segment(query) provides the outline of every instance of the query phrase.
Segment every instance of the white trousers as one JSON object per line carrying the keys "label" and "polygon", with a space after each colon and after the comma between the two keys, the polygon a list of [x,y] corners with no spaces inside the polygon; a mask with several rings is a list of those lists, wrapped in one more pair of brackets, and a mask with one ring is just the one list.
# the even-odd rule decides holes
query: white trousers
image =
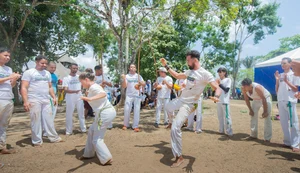
{"label": "white trousers", "polygon": [[14,105],[12,100],[0,100],[0,150],[5,149],[6,147],[6,131],[8,127],[10,120],[12,116]]}
{"label": "white trousers", "polygon": [[183,124],[187,118],[191,113],[195,111],[194,105],[192,104],[188,104],[184,103],[177,98],[168,103],[166,108],[169,115],[173,115],[172,114],[175,110],[179,110],[175,118],[172,122],[171,133],[171,140],[172,150],[174,157],[178,157],[182,155],[182,135],[181,128]]}
{"label": "white trousers", "polygon": [[230,108],[229,104],[219,103],[217,103],[217,110],[219,122],[219,131],[220,133],[224,133],[224,123],[225,125],[225,130],[227,135],[231,136],[233,135],[232,126],[232,122],[230,112]]}
{"label": "white trousers", "polygon": [[[88,136],[83,156],[86,157],[90,158],[95,156],[95,152],[102,165],[106,163],[113,158],[108,148],[104,142],[104,139],[105,133],[109,125],[113,120],[116,116],[116,112],[114,108],[112,106],[111,108],[105,109],[102,111],[97,110],[95,115],[95,119],[93,123],[90,127],[88,132]],[[99,119],[101,121],[101,125],[99,128],[98,125]],[[99,115],[100,112],[100,117]]]}
{"label": "white trousers", "polygon": [[[199,97],[201,98],[198,101],[198,105],[196,111],[192,113],[188,116],[188,124],[187,128],[190,129],[196,130],[195,131],[197,132],[202,131],[202,105],[203,97]],[[196,125],[195,129],[194,129],[193,124],[194,126],[194,115],[196,115]]]}
{"label": "white trousers", "polygon": [[[298,117],[297,112],[296,103],[291,103],[291,112],[290,111],[288,106],[288,102],[284,101],[280,102],[278,102],[278,106],[280,118],[280,121],[284,136],[284,141],[283,139],[284,144],[288,146],[292,146],[294,148],[299,148],[299,139],[300,141],[299,134],[299,128]],[[290,113],[291,113],[292,117],[291,121],[290,119]]]}
{"label": "white trousers", "polygon": [[159,98],[157,99],[156,114],[156,123],[159,124],[160,122],[160,118],[162,107],[164,111],[164,123],[168,123],[169,119],[168,121],[168,115],[166,109],[166,105],[169,103],[170,99],[168,98]]}
{"label": "white trousers", "polygon": [[[260,100],[254,100],[252,103],[252,109],[254,112],[254,116],[251,116],[251,137],[257,138],[258,136],[258,117],[260,116],[261,118],[261,115],[259,115],[258,116],[259,110],[262,106],[262,101]],[[272,103],[270,98],[271,97],[267,98],[268,112],[268,117],[264,118],[264,139],[267,140],[271,140],[272,136],[272,124],[271,117]]]}
{"label": "white trousers", "polygon": [[32,143],[35,144],[41,144],[43,143],[42,136],[42,124],[44,124],[44,129],[47,134],[48,139],[52,142],[55,142],[61,140],[56,131],[54,125],[52,110],[50,99],[39,100],[31,99],[33,100],[29,100],[30,106],[31,104],[30,111],[31,124],[32,138]]}
{"label": "white trousers", "polygon": [[73,115],[75,107],[76,105],[80,126],[81,132],[86,132],[85,118],[84,115],[84,105],[83,100],[80,99],[81,94],[66,94],[66,99],[65,97],[66,103],[66,134],[69,135],[73,133]]}
{"label": "white trousers", "polygon": [[132,104],[134,104],[134,116],[132,128],[138,128],[140,116],[140,115],[141,97],[135,96],[137,97],[134,97],[126,96],[124,110],[124,126],[128,127],[130,126],[129,121],[130,123],[130,115],[132,108]]}

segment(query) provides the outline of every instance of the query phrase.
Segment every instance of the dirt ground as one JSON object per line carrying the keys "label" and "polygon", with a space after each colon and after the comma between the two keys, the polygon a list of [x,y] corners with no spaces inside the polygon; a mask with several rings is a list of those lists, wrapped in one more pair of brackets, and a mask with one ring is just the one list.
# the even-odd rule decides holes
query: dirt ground
{"label": "dirt ground", "polygon": [[[249,136],[250,128],[250,117],[246,106],[243,101],[231,101],[231,111],[233,122],[233,129],[234,135],[231,140],[226,137],[218,134],[218,121],[216,113],[216,105],[208,100],[204,100],[203,128],[204,132],[200,134],[195,134],[188,131],[183,131],[183,151],[185,162],[178,168],[170,168],[173,158],[170,142],[170,131],[163,128],[163,126],[157,129],[153,126],[155,113],[154,109],[150,110],[145,109],[141,111],[141,121],[140,121],[142,132],[136,134],[131,130],[124,131],[121,129],[123,118],[122,108],[118,111],[118,115],[114,122],[114,128],[106,132],[105,141],[113,156],[114,161],[112,166],[101,166],[99,160],[95,157],[94,159],[82,161],[78,159],[83,153],[85,143],[87,135],[78,132],[79,126],[78,121],[76,116],[74,116],[75,128],[75,135],[67,137],[64,135],[65,131],[65,113],[58,113],[54,123],[60,136],[67,142],[55,144],[50,143],[45,137],[43,147],[39,148],[35,148],[31,146],[29,117],[24,113],[14,113],[13,117],[10,123],[7,136],[7,143],[16,148],[17,153],[10,155],[0,155],[0,159],[5,165],[0,171],[2,173],[44,173],[52,172],[56,173],[71,172],[82,172],[129,173],[133,172],[142,173],[171,172],[171,173],[190,172],[218,172],[222,173],[233,172],[276,172],[280,173],[289,172],[300,172],[300,153],[293,153],[290,149],[282,148],[278,145],[282,143],[283,136],[279,121],[273,120],[273,137],[270,144],[263,142],[263,119],[259,119],[259,139],[252,141],[244,140]],[[87,119],[87,124],[89,127],[94,119]],[[277,114],[277,109],[273,105],[273,115]]]}

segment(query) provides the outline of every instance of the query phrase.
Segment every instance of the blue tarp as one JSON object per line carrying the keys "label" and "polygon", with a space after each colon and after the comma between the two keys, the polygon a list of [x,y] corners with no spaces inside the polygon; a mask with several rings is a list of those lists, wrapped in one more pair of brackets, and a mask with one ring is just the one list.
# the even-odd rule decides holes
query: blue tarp
{"label": "blue tarp", "polygon": [[255,68],[254,71],[254,80],[255,82],[260,84],[264,86],[272,95],[276,95],[275,88],[276,82],[274,77],[274,73],[278,70],[281,74],[283,71],[280,65],[273,65],[275,66],[259,67]]}

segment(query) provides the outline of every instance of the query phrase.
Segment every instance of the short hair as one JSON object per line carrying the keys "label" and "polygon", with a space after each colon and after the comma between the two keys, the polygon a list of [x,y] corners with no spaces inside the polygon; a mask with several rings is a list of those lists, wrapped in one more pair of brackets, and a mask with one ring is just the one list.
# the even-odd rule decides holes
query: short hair
{"label": "short hair", "polygon": [[191,50],[192,51],[188,51],[186,54],[186,56],[191,56],[191,58],[198,58],[196,59],[200,60],[200,53],[196,50]]}
{"label": "short hair", "polygon": [[292,59],[288,57],[285,57],[281,59],[283,60],[281,61],[285,60],[289,61],[287,62],[290,63],[292,62]]}
{"label": "short hair", "polygon": [[56,67],[56,63],[52,61],[51,62],[50,61],[48,65],[50,66],[51,65],[55,65]]}
{"label": "short hair", "polygon": [[36,62],[38,62],[44,59],[48,61],[48,58],[46,56],[42,55],[38,55],[35,59]]}
{"label": "short hair", "polygon": [[78,67],[78,64],[74,63],[71,63],[69,66],[70,69],[73,65]]}
{"label": "short hair", "polygon": [[92,73],[84,72],[79,75],[79,79],[83,80],[87,78],[92,81],[94,81],[95,77],[96,76]]}
{"label": "short hair", "polygon": [[131,65],[134,65],[135,67],[137,66],[133,63],[132,62],[129,66],[129,69]]}
{"label": "short hair", "polygon": [[92,73],[93,73],[93,70],[91,68],[87,68],[86,67],[85,72]]}
{"label": "short hair", "polygon": [[225,77],[228,77],[227,69],[223,67],[221,67],[217,70],[218,74],[220,72],[225,72]]}
{"label": "short hair", "polygon": [[10,50],[6,47],[0,47],[0,53],[6,52],[10,53]]}
{"label": "short hair", "polygon": [[242,86],[250,86],[252,84],[252,80],[250,78],[246,78],[241,82]]}
{"label": "short hair", "polygon": [[101,70],[102,69],[102,65],[98,65],[94,67],[95,72],[97,70]]}

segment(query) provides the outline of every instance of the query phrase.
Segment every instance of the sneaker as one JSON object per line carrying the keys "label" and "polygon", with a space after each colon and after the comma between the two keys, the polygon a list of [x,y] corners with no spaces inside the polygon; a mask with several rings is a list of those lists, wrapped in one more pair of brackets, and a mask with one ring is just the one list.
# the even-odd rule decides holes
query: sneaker
{"label": "sneaker", "polygon": [[195,133],[198,134],[202,133],[202,132],[201,128],[200,130],[196,130]]}
{"label": "sneaker", "polygon": [[153,125],[157,128],[159,128],[159,127],[158,123],[156,123]]}
{"label": "sneaker", "polygon": [[134,128],[134,132],[140,132],[139,128]]}
{"label": "sneaker", "polygon": [[123,126],[122,130],[127,130],[127,127],[125,126]]}
{"label": "sneaker", "polygon": [[164,125],[167,126],[168,124],[168,122],[165,122]]}

